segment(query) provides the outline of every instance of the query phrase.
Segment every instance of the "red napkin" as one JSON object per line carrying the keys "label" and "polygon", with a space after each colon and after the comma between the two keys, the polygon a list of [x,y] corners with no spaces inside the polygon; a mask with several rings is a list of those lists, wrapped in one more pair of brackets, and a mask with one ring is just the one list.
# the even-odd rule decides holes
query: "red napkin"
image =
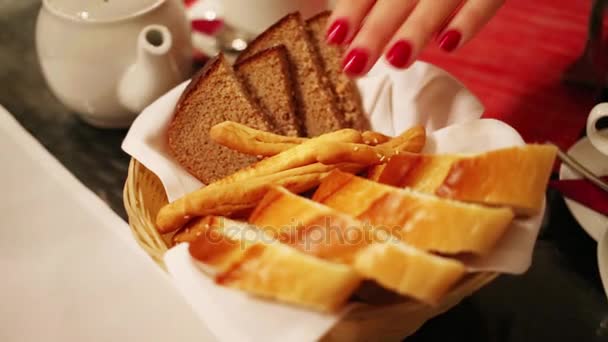
{"label": "red napkin", "polygon": [[[482,101],[486,108],[485,117],[502,120],[517,129],[527,142],[537,142],[552,141],[565,150],[580,138],[580,133],[584,130],[588,113],[595,103],[594,92],[583,89],[579,90],[564,85],[561,79],[563,72],[582,54],[587,38],[587,28],[592,1],[520,0],[510,0],[475,38],[458,50],[448,54],[438,48],[436,43],[425,50],[422,59],[440,66],[453,74]],[[608,25],[608,20],[604,20],[605,30]]]}
{"label": "red napkin", "polygon": [[[570,180],[551,181],[550,187],[551,187],[559,191],[562,195],[575,201],[595,211],[608,216],[608,192],[604,191],[587,180],[585,179],[574,179]],[[604,181],[608,181],[608,175],[600,178]]]}
{"label": "red napkin", "polygon": [[200,19],[192,20],[192,29],[197,32],[208,35],[213,35],[221,29],[223,25],[223,21],[219,20],[210,20]]}

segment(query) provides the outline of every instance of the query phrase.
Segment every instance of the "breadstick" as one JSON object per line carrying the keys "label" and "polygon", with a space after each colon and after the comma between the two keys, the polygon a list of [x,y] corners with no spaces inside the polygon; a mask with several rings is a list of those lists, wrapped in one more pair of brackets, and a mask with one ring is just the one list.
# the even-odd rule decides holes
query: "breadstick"
{"label": "breadstick", "polygon": [[[378,145],[378,147],[398,150],[401,152],[420,153],[426,144],[426,132],[423,126],[415,126],[404,132],[400,136],[396,137],[385,143]],[[367,178],[373,180],[378,180],[380,175],[384,169],[386,165],[385,163],[377,165],[371,167],[368,172]]]}
{"label": "breadstick", "polygon": [[229,121],[226,121],[212,127],[210,131],[210,136],[213,141],[229,148],[249,155],[268,156],[273,156],[306,141],[308,139],[296,137],[288,137],[254,129],[244,125]]}
{"label": "breadstick", "polygon": [[[254,129],[244,125],[230,121],[226,121],[212,127],[210,131],[211,139],[217,143],[245,154],[268,157],[278,154],[309,140],[308,138],[294,137],[284,136]],[[385,143],[391,140],[391,137],[385,135],[374,131],[365,131],[361,133],[361,142],[373,146]],[[353,137],[358,140],[357,134],[350,130],[343,130],[334,138],[341,140],[340,134],[344,134],[345,139]]]}
{"label": "breadstick", "polygon": [[243,141],[252,142],[254,141],[264,143],[272,143],[299,144],[305,142],[307,138],[285,136],[264,131],[255,129],[245,125],[231,121],[225,121],[214,126],[210,130],[210,135],[213,140],[219,143],[224,140],[231,141]]}
{"label": "breadstick", "polygon": [[399,147],[392,149],[380,145],[376,146],[371,146],[363,144],[343,143],[327,143],[327,148],[319,152],[317,156],[317,161],[324,164],[350,163],[354,163],[365,166],[376,165],[387,162],[390,158],[396,155],[411,153],[411,152],[402,151]]}
{"label": "breadstick", "polygon": [[320,162],[272,174],[228,183],[214,183],[189,194],[161,208],[156,219],[157,229],[163,234],[172,232],[180,228],[194,217],[213,215],[227,216],[235,212],[255,207],[270,185],[280,185],[296,193],[304,192],[318,185],[323,177],[336,168],[347,172],[360,169],[359,165],[348,163],[332,165],[325,165]]}
{"label": "breadstick", "polygon": [[319,151],[317,157],[317,161],[324,164],[332,164],[348,162],[363,165],[376,165],[382,163],[395,154],[399,154],[399,150],[391,150],[377,146],[371,146],[363,144],[344,143],[338,142],[327,143],[325,149]]}
{"label": "breadstick", "polygon": [[365,131],[362,133],[363,143],[367,145],[374,146],[385,143],[391,140],[392,138],[381,133],[376,132],[372,131]]}
{"label": "breadstick", "polygon": [[[212,140],[217,143],[239,152],[252,155],[268,157],[273,156],[313,139],[283,136],[259,130],[254,129],[244,125],[229,121],[226,121],[212,127],[210,131],[210,135]],[[319,138],[341,141],[362,142],[361,132],[350,129],[345,129],[324,135]]]}
{"label": "breadstick", "polygon": [[423,149],[426,142],[426,132],[423,126],[414,126],[396,137],[391,139],[388,141],[377,146],[384,148],[398,150],[401,152],[405,152],[418,153]]}
{"label": "breadstick", "polygon": [[320,151],[317,157],[317,161],[326,164],[332,164],[348,162],[356,163],[364,165],[377,165],[385,162],[392,156],[404,153],[420,152],[424,145],[426,138],[424,128],[417,126],[406,131],[399,136],[384,143],[373,146],[362,144],[338,142],[329,142],[325,144],[326,148]]}
{"label": "breadstick", "polygon": [[210,224],[213,217],[211,216],[205,216],[191,221],[173,235],[172,240],[173,246],[183,242],[190,242],[197,238],[201,234],[205,232],[209,227]]}
{"label": "breadstick", "polygon": [[[357,172],[367,166],[383,162],[386,158],[398,152],[405,151],[419,152],[424,144],[425,136],[423,127],[414,127],[396,138],[374,147],[358,143],[362,141],[361,133],[348,129],[326,134],[319,137],[307,140],[288,150],[250,166],[190,194],[162,208],[157,217],[158,230],[162,233],[167,233],[180,228],[193,217],[211,215],[227,215],[253,207],[265,193],[265,189],[269,184],[282,185],[294,192],[303,192],[317,185],[324,175],[335,168],[340,168],[348,172]],[[231,129],[236,128],[238,132],[260,133],[240,124],[225,122],[220,127]],[[268,133],[260,136],[275,139],[276,135]]]}
{"label": "breadstick", "polygon": [[353,143],[361,141],[361,133],[351,129],[344,129],[334,132],[325,134],[307,141],[281,153],[256,163],[240,170],[231,175],[217,181],[213,184],[224,184],[252,178],[275,174],[279,172],[315,163],[317,160],[317,154],[324,149],[329,142],[348,142]]}

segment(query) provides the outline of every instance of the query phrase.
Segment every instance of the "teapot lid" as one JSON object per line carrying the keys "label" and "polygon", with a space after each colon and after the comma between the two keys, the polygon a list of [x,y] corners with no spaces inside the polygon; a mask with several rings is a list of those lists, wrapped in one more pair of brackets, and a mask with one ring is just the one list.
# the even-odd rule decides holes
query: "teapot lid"
{"label": "teapot lid", "polygon": [[115,21],[132,17],[145,13],[157,7],[167,0],[44,0],[43,2],[45,7],[55,14],[75,20],[85,21],[100,22]]}

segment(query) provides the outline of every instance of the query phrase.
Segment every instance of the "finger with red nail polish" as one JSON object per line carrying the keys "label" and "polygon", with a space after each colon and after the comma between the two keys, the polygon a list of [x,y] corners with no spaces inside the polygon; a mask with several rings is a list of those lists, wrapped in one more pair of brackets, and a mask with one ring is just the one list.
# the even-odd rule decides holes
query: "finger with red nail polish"
{"label": "finger with red nail polish", "polygon": [[462,36],[461,33],[453,29],[451,29],[446,31],[439,36],[439,47],[443,50],[447,52],[451,52],[455,50],[460,44]]}
{"label": "finger with red nail polish", "polygon": [[348,22],[346,18],[338,18],[332,23],[328,29],[326,39],[329,44],[338,45],[345,43],[349,32],[349,26]]}
{"label": "finger with red nail polish", "polygon": [[348,76],[353,77],[362,76],[369,68],[370,56],[368,51],[364,49],[360,48],[354,48],[349,51],[344,58],[342,64],[343,70]]}
{"label": "finger with red nail polish", "polygon": [[450,16],[458,7],[461,1],[459,0],[442,0],[440,5],[435,1],[428,1],[420,0],[410,15],[397,31],[386,49],[385,56],[386,60],[393,66],[400,69],[407,68],[417,57],[420,52],[428,43],[445,22],[446,18]]}
{"label": "finger with red nail polish", "polygon": [[447,52],[451,52],[459,48],[471,38],[493,17],[503,4],[505,0],[471,0],[465,2],[447,25],[447,26],[439,36],[438,40],[438,44],[440,48]]}
{"label": "finger with red nail polish", "polygon": [[406,68],[415,60],[426,45],[435,37],[440,48],[448,52],[456,50],[472,37],[498,10],[505,0],[337,0],[336,7],[329,20],[326,40],[331,44],[349,44],[350,48],[344,58],[343,64],[345,72],[352,76],[360,76],[366,73],[376,62],[383,53],[388,63],[397,68]]}
{"label": "finger with red nail polish", "polygon": [[337,0],[335,7],[328,21],[328,25],[326,31],[326,39],[329,44],[340,45],[347,43],[353,39],[360,27],[363,21],[376,1],[374,0]]}
{"label": "finger with red nail polish", "polygon": [[393,43],[393,44],[389,49],[386,54],[386,58],[389,63],[394,67],[400,69],[405,68],[411,63],[412,47],[411,42],[401,39]]}
{"label": "finger with red nail polish", "polygon": [[371,10],[362,26],[354,38],[351,44],[351,51],[358,50],[365,50],[367,54],[367,62],[363,70],[358,71],[357,73],[349,72],[346,74],[360,76],[368,72],[382,55],[385,49],[387,44],[415,6],[417,0],[383,0],[377,2]]}

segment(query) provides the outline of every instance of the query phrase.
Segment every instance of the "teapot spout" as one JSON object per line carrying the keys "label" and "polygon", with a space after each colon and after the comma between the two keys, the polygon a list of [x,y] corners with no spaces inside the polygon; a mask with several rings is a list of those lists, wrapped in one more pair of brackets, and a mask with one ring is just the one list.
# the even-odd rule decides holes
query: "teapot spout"
{"label": "teapot spout", "polygon": [[118,97],[122,105],[128,110],[134,113],[139,113],[156,99],[176,85],[184,79],[184,72],[179,67],[171,52],[173,48],[173,39],[171,33],[167,27],[160,25],[150,25],[143,28],[138,37],[137,44],[137,57],[134,63],[124,73],[118,86]]}

